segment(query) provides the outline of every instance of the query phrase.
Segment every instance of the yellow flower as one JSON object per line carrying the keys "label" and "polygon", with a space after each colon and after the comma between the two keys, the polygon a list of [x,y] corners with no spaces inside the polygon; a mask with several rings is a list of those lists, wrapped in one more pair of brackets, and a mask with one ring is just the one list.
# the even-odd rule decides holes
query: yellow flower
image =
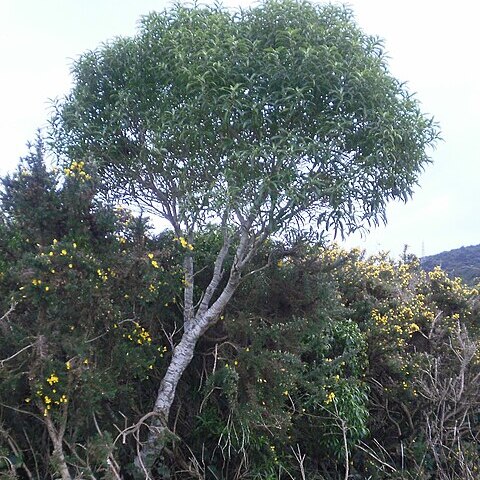
{"label": "yellow flower", "polygon": [[335,398],[336,397],[334,392],[330,392],[327,396],[325,402],[327,405],[331,403],[332,403]]}
{"label": "yellow flower", "polygon": [[193,245],[188,242],[184,237],[174,238],[175,241],[179,241],[182,247],[191,251],[195,250],[194,249]]}
{"label": "yellow flower", "polygon": [[67,251],[66,249],[62,249],[61,251],[61,255],[63,256],[67,255]]}
{"label": "yellow flower", "polygon": [[47,383],[49,383],[51,385],[55,384],[59,382],[59,377],[54,373],[52,373],[48,379],[47,377]]}
{"label": "yellow flower", "polygon": [[65,364],[67,370],[70,370],[71,369],[71,365],[70,361],[67,361]]}
{"label": "yellow flower", "polygon": [[408,328],[409,333],[412,334],[420,330],[419,326],[415,323],[411,323]]}
{"label": "yellow flower", "polygon": [[152,259],[151,264],[152,266],[157,269],[159,268],[159,265],[157,261],[153,260]]}
{"label": "yellow flower", "polygon": [[68,264],[68,266],[71,270],[73,268],[73,264],[69,263],[71,264]]}

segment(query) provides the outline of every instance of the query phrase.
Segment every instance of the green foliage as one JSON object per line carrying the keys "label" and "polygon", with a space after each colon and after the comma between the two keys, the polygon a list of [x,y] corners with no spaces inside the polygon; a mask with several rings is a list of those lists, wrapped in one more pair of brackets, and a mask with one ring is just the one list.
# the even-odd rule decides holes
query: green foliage
{"label": "green foliage", "polygon": [[[81,56],[73,67],[74,85],[70,94],[58,103],[52,129],[52,144],[64,163],[66,178],[84,186],[94,182],[98,173],[102,178],[102,194],[138,203],[171,224],[183,261],[183,332],[180,342],[172,335],[173,356],[156,396],[154,424],[168,418],[180,379],[189,364],[200,337],[219,320],[245,276],[269,265],[276,252],[269,252],[273,236],[282,238],[307,224],[344,234],[383,221],[387,200],[408,199],[422,169],[429,160],[426,149],[438,138],[435,123],[424,115],[404,85],[390,75],[380,40],[362,33],[348,9],[331,5],[317,6],[307,2],[273,1],[233,14],[219,6],[208,8],[174,6],[171,10],[143,16],[137,36],[117,39]],[[313,408],[312,415],[335,418],[322,434],[326,439],[340,425],[344,445],[318,442],[322,450],[316,454],[348,459],[350,449],[366,432],[366,387],[358,377],[366,358],[364,334],[348,317],[332,290],[318,291],[313,279],[320,270],[311,270],[308,289],[300,299],[305,312],[295,310],[294,303],[282,322],[268,320],[268,307],[250,311],[256,321],[243,327],[246,344],[232,339],[229,348],[262,351],[261,361],[246,363],[247,373],[217,370],[207,397],[222,403],[221,415],[244,406],[251,416],[288,434],[288,424],[295,425],[297,408]],[[332,355],[352,358],[352,366],[337,374],[338,388],[344,398],[337,402],[329,368],[325,368],[325,350],[333,350]],[[135,462],[138,468],[144,459],[160,455],[159,429],[152,429]],[[222,465],[222,475],[239,475],[249,462],[238,463]],[[242,398],[242,387],[247,388],[251,376],[260,375],[255,395]],[[250,432],[257,432],[259,427],[235,418]],[[261,468],[272,474],[278,457],[270,452],[275,463]],[[231,351],[226,352],[235,367],[239,361]],[[264,322],[270,325],[268,341],[265,337]],[[341,330],[332,329],[330,324],[338,320]],[[244,311],[235,322],[245,324]],[[152,257],[151,267],[159,268],[159,262]],[[155,293],[156,285],[151,283],[148,291]],[[204,242],[216,247],[209,252]],[[141,368],[145,361],[131,362]],[[290,401],[293,413],[284,407]],[[293,339],[286,345],[284,335]],[[149,300],[142,292],[138,298]]]}
{"label": "green foliage", "polygon": [[103,177],[106,188],[144,204],[188,236],[214,219],[226,219],[235,227],[245,219],[254,231],[268,226],[268,234],[286,229],[293,222],[310,220],[348,232],[383,219],[386,200],[407,199],[428,158],[424,150],[436,140],[437,130],[402,83],[389,75],[381,41],[360,31],[347,8],[286,0],[266,2],[254,8],[232,14],[221,8],[178,7],[142,17],[137,36],[117,39],[81,56],[73,67],[74,89],[57,107],[54,132],[55,148],[73,158],[95,163]]}
{"label": "green foliage", "polygon": [[[448,276],[439,268],[426,274],[412,257],[396,262],[384,255],[368,258],[362,253],[299,240],[287,242],[289,228],[312,221],[347,232],[382,220],[388,199],[407,199],[428,157],[424,151],[437,137],[437,129],[400,82],[389,75],[380,41],[361,32],[348,9],[286,0],[268,2],[234,15],[221,8],[177,8],[142,18],[138,36],[116,40],[82,56],[74,66],[74,89],[58,106],[52,135],[63,169],[48,169],[41,140],[14,174],[3,179],[0,200],[0,472],[1,478],[134,478],[133,462],[140,443],[148,439],[145,419],[181,335],[187,299],[192,305],[212,288],[207,310],[231,280],[219,273],[216,285],[214,264],[225,246],[226,254],[218,266],[239,281],[230,285],[238,294],[214,316],[178,386],[162,442],[164,448],[153,469],[157,478],[254,479],[441,479],[478,477],[480,371],[478,290]],[[172,224],[174,232],[153,233],[146,218],[109,202],[132,198]],[[162,420],[154,417],[148,427],[158,427]]]}
{"label": "green foliage", "polygon": [[[2,401],[2,420],[6,420],[6,431],[28,429],[22,439],[14,438],[20,451],[30,451],[41,474],[48,464],[48,446],[40,433],[50,422],[57,431],[67,428],[73,466],[95,470],[100,467],[89,446],[84,453],[75,444],[85,439],[95,443],[94,437],[107,421],[106,433],[100,437],[112,448],[108,435],[114,439],[118,433],[111,426],[125,424],[120,412],[130,415],[151,398],[153,386],[152,377],[163,371],[167,344],[162,329],[168,330],[172,313],[165,306],[160,310],[152,304],[164,305],[178,293],[180,283],[173,258],[173,240],[147,238],[146,222],[95,200],[95,179],[91,174],[80,175],[83,165],[77,164],[77,179],[66,171],[64,176],[47,169],[43,160],[42,144],[38,144],[37,149],[20,166],[18,172],[4,180],[1,199],[3,219],[0,284],[3,312],[11,312],[1,319],[0,355],[3,360],[0,371],[0,389]],[[161,251],[170,261],[166,270],[162,257],[155,252],[162,242],[170,244]],[[105,407],[115,400],[115,409]],[[33,196],[41,200],[37,203],[32,201]],[[12,444],[9,432],[5,438]],[[138,395],[142,388],[146,388],[143,395]]]}
{"label": "green foliage", "polygon": [[[182,479],[201,475],[207,479],[256,478],[302,478],[344,478],[346,470],[360,478],[393,479],[476,478],[478,425],[479,311],[478,291],[446,275],[439,267],[426,274],[415,259],[396,262],[383,255],[367,258],[361,252],[310,244],[291,246],[268,242],[252,261],[254,267],[270,264],[255,275],[247,276],[218,324],[200,340],[196,353],[179,388],[171,419],[173,433],[157,470],[159,477]],[[63,447],[72,475],[83,471],[96,478],[116,478],[112,466],[129,479],[136,446],[135,437],[118,431],[135,424],[148,409],[169,360],[170,341],[176,341],[181,313],[183,270],[181,266],[187,243],[169,233],[151,234],[146,218],[133,216],[128,210],[103,203],[96,197],[96,172],[80,174],[87,165],[76,164],[61,172],[46,168],[40,143],[14,174],[3,180],[0,262],[1,317],[0,358],[0,476],[17,479],[28,473],[37,478],[53,478],[60,468],[58,452],[52,448],[53,436],[64,428]],[[222,237],[218,229],[210,225],[198,238],[192,252],[200,271],[196,286],[202,292]],[[43,201],[27,208],[33,192]],[[452,434],[458,425],[467,426],[458,437]]]}

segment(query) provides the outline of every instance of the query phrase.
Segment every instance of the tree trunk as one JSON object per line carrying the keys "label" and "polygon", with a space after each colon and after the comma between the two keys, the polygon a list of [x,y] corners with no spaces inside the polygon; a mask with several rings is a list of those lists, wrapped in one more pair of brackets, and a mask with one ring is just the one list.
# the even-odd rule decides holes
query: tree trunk
{"label": "tree trunk", "polygon": [[175,397],[176,389],[181,377],[193,358],[195,348],[198,341],[208,328],[215,324],[236,290],[240,283],[243,270],[255,251],[255,243],[251,244],[246,228],[242,233],[227,283],[216,300],[210,303],[223,275],[223,264],[227,254],[230,243],[230,237],[225,234],[224,243],[215,261],[212,279],[205,292],[203,299],[195,313],[193,303],[193,262],[189,254],[186,258],[185,265],[186,275],[184,317],[184,332],[180,341],[174,348],[171,360],[164,377],[161,381],[153,411],[155,415],[150,423],[147,440],[139,448],[134,463],[142,477],[148,480],[154,478],[150,475],[152,467],[160,455],[165,445],[173,435],[168,429],[168,421],[169,413]]}
{"label": "tree trunk", "polygon": [[195,346],[198,341],[205,331],[213,322],[209,322],[204,318],[199,319],[194,319],[192,327],[184,333],[178,345],[174,348],[172,358],[164,377],[161,382],[153,410],[156,414],[156,416],[149,426],[149,433],[147,438],[135,460],[136,467],[145,474],[146,478],[152,478],[149,473],[153,464],[160,454],[169,438],[168,421],[169,413],[175,397],[176,389],[181,377],[193,358]]}
{"label": "tree trunk", "polygon": [[45,419],[45,421],[50,438],[53,444],[53,448],[52,457],[55,467],[57,471],[61,476],[62,480],[72,480],[67,464],[64,453],[63,446],[63,437],[65,429],[66,423],[66,419],[64,414],[63,422],[59,429],[57,430],[53,423],[53,422],[49,415]]}
{"label": "tree trunk", "polygon": [[173,350],[172,358],[164,377],[161,382],[153,410],[156,415],[149,426],[149,432],[146,442],[142,444],[141,448],[134,462],[137,468],[147,480],[153,478],[150,473],[153,465],[161,453],[166,443],[171,437],[171,433],[168,429],[168,416],[175,397],[175,392],[181,377],[193,358],[195,347],[198,341],[208,328],[215,324],[240,283],[241,276],[239,271],[233,268],[230,274],[230,278],[218,299],[203,313],[198,313],[192,320],[188,329],[185,325],[184,332],[180,341]]}
{"label": "tree trunk", "polygon": [[60,444],[55,446],[53,452],[53,458],[56,464],[58,472],[60,473],[62,480],[72,480],[65,458],[62,444]]}

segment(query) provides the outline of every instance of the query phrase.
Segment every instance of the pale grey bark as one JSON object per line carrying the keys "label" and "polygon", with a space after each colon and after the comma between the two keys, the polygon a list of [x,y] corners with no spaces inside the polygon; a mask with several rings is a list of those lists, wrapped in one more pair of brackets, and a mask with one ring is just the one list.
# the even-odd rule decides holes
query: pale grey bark
{"label": "pale grey bark", "polygon": [[206,289],[198,310],[198,315],[203,315],[207,310],[210,304],[212,298],[223,276],[222,268],[230,246],[230,236],[225,235],[224,242],[220,251],[216,259],[214,267],[214,271],[210,282]]}
{"label": "pale grey bark", "polygon": [[11,332],[11,327],[8,322],[8,317],[9,317],[11,313],[13,313],[16,307],[16,303],[14,302],[13,301],[8,311],[1,317],[0,318],[0,331],[1,329],[3,335],[6,336],[10,334]]}
{"label": "pale grey bark", "polygon": [[49,414],[45,417],[45,421],[49,435],[53,445],[52,457],[56,468],[62,479],[63,480],[72,480],[66,460],[63,448],[63,441],[66,425],[66,407],[64,407],[62,418],[62,422],[59,428],[57,430]]}
{"label": "pale grey bark", "polygon": [[168,416],[174,400],[177,386],[184,372],[192,360],[197,342],[201,338],[205,331],[216,323],[241,282],[242,274],[248,262],[252,257],[260,244],[259,238],[252,238],[245,228],[240,237],[227,283],[216,300],[212,302],[213,297],[224,275],[223,266],[229,250],[231,240],[228,235],[224,235],[224,243],[216,259],[211,280],[196,311],[193,305],[193,260],[191,255],[187,255],[184,264],[186,268],[185,276],[186,282],[184,296],[185,302],[184,309],[184,331],[181,339],[172,352],[172,358],[159,388],[154,406],[155,418],[149,426],[148,440],[141,446],[134,463],[147,479],[151,478],[150,473],[151,466],[161,452],[168,438]]}
{"label": "pale grey bark", "polygon": [[192,324],[193,318],[195,314],[194,307],[194,266],[193,259],[191,255],[187,254],[184,260],[184,304],[183,308],[184,320],[184,328],[188,330]]}

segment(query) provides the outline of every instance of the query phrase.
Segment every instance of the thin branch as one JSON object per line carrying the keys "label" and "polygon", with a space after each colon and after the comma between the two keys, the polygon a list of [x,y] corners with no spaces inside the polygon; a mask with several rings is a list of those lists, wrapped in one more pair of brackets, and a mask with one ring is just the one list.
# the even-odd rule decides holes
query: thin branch
{"label": "thin branch", "polygon": [[[107,464],[110,470],[113,474],[116,479],[118,480],[122,480],[120,474],[119,475],[120,469],[120,467],[113,456],[112,452],[108,452],[107,460]],[[98,424],[95,413],[93,413],[93,418],[94,424],[99,435],[103,438],[104,436]]]}
{"label": "thin branch", "polygon": [[0,368],[3,368],[4,364],[5,363],[11,360],[17,356],[18,355],[32,347],[36,345],[34,344],[29,344],[18,351],[14,354],[7,358],[2,360],[0,360]]}
{"label": "thin branch", "polygon": [[137,433],[142,426],[147,424],[146,423],[146,419],[147,420],[152,417],[158,417],[158,413],[154,411],[148,413],[144,415],[133,425],[124,429],[118,434],[113,443],[114,444],[117,442],[120,437],[124,438],[128,435]]}
{"label": "thin branch", "polygon": [[9,310],[1,317],[0,318],[0,326],[2,330],[2,332],[5,336],[8,335],[8,334],[11,329],[7,322],[8,318],[14,311],[16,307],[17,303],[13,302],[10,306]]}
{"label": "thin branch", "polygon": [[387,463],[381,459],[375,454],[371,448],[367,446],[367,448],[364,447],[360,444],[358,444],[357,447],[358,448],[368,455],[372,457],[372,458],[383,466],[388,468],[394,472],[398,471],[391,465]]}
{"label": "thin branch", "polygon": [[[13,438],[9,435],[7,431],[0,426],[0,432],[5,439],[6,439],[8,444],[9,444],[10,448],[17,458],[22,456],[20,448]],[[21,466],[25,471],[27,476],[29,479],[33,479],[33,476],[27,465],[23,462]]]}
{"label": "thin branch", "polygon": [[205,291],[205,293],[196,315],[203,315],[206,311],[215,292],[223,276],[222,268],[230,246],[231,238],[225,231],[224,236],[224,241],[221,249],[217,256],[214,266],[214,270],[211,281]]}
{"label": "thin branch", "polygon": [[185,330],[190,330],[194,315],[194,267],[193,258],[191,254],[187,253],[184,259],[184,271],[185,269],[184,278],[184,326]]}

